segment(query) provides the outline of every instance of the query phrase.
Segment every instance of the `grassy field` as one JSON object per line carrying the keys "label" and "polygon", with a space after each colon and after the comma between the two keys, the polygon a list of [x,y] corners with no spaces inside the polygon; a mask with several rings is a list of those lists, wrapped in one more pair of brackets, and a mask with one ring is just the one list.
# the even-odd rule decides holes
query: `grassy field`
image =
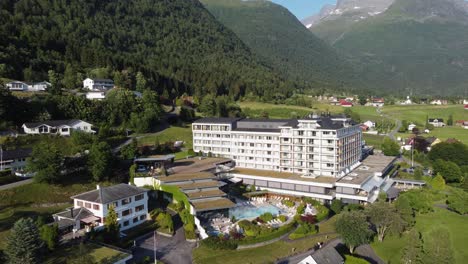
{"label": "grassy field", "polygon": [[255,102],[240,102],[239,104],[242,109],[248,116],[253,118],[261,116],[262,112],[266,112],[269,114],[269,118],[275,118],[279,119],[286,118],[291,118],[293,112],[300,117],[304,116],[313,112],[319,113],[322,112],[341,113],[345,110],[339,106],[334,106],[326,104],[313,104],[312,108],[299,106],[287,105],[278,105],[265,103]]}
{"label": "grassy field", "polygon": [[[468,258],[468,247],[466,247],[466,239],[468,236],[468,222],[466,217],[447,210],[435,207],[434,212],[423,215],[418,215],[416,219],[416,224],[415,228],[422,234],[423,240],[425,234],[429,233],[434,228],[442,226],[448,229],[450,234],[451,244],[454,254],[456,262],[460,264],[465,263]],[[370,245],[383,260],[389,263],[399,263],[405,246],[407,242],[407,238],[405,234],[402,237],[392,236],[387,237],[382,243],[378,242],[375,242]]]}
{"label": "grassy field", "polygon": [[441,106],[425,105],[410,105],[406,106],[396,105],[391,105],[383,107],[383,112],[391,116],[401,120],[406,120],[410,122],[414,122],[423,126],[425,123],[426,116],[430,118],[443,118],[445,122],[448,119],[449,115],[453,115],[454,122],[457,120],[468,120],[468,111],[464,109],[462,105],[445,105]]}
{"label": "grassy field", "polygon": [[36,217],[40,215],[46,217],[50,217],[52,213],[57,212],[71,205],[71,201],[69,197],[76,194],[91,190],[95,188],[94,184],[74,184],[65,186],[61,186],[33,183],[8,190],[0,191],[0,249],[5,246],[5,238],[8,234],[9,230],[13,225],[15,221],[22,217]]}
{"label": "grassy field", "polygon": [[383,140],[385,137],[385,136],[369,134],[363,134],[363,138],[366,142],[366,145],[373,146],[377,149],[381,149],[381,147]]}
{"label": "grassy field", "polygon": [[202,246],[193,250],[193,257],[194,263],[202,264],[203,263],[221,263],[225,264],[250,263],[273,263],[277,260],[297,253],[306,251],[319,242],[325,242],[333,239],[337,237],[337,234],[325,235],[325,233],[334,232],[334,218],[333,218],[319,226],[319,231],[318,235],[303,239],[291,242],[280,241],[259,248],[239,250],[212,250]]}
{"label": "grassy field", "polygon": [[111,264],[127,256],[127,254],[120,252],[110,248],[88,243],[84,245],[80,252],[80,246],[76,245],[71,247],[63,247],[58,249],[48,256],[44,263],[49,264],[62,264],[69,263],[74,260],[78,258],[80,253],[85,254],[89,255],[94,263],[107,263]]}

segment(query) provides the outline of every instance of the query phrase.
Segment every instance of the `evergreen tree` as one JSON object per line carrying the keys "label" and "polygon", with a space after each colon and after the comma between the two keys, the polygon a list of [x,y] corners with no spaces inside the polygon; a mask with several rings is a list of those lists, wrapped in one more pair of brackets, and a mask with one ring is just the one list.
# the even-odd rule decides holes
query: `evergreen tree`
{"label": "evergreen tree", "polygon": [[95,143],[91,147],[89,155],[88,160],[89,167],[95,181],[100,181],[110,176],[112,169],[112,163],[113,159],[112,155],[112,151],[109,145],[105,142],[101,142]]}
{"label": "evergreen tree", "polygon": [[449,126],[453,126],[453,116],[454,115],[450,114],[448,119],[447,122],[448,127]]}
{"label": "evergreen tree", "polygon": [[136,90],[142,92],[146,90],[147,88],[147,80],[146,80],[144,75],[140,72],[137,72],[136,79]]}
{"label": "evergreen tree", "polygon": [[207,94],[207,95],[203,97],[200,105],[198,109],[202,113],[206,116],[215,116],[217,112],[217,107],[215,99],[215,96],[212,94]]}
{"label": "evergreen tree", "polygon": [[118,214],[117,214],[113,205],[111,205],[108,210],[108,213],[104,223],[107,236],[107,238],[111,241],[118,241],[120,236],[120,229],[118,219]]}
{"label": "evergreen tree", "polygon": [[438,191],[446,189],[445,188],[445,181],[443,177],[438,173],[436,177],[434,177],[431,181],[431,185],[434,190],[438,190]]}
{"label": "evergreen tree", "polygon": [[41,256],[40,253],[43,247],[43,243],[39,236],[39,232],[36,226],[31,218],[22,218],[16,222],[10,232],[10,234],[7,240],[7,247],[5,251],[8,258],[8,263],[15,264],[33,264],[40,263]]}
{"label": "evergreen tree", "polygon": [[31,157],[27,161],[27,170],[31,172],[35,173],[34,180],[38,182],[57,183],[60,179],[61,175],[61,171],[64,158],[56,146],[47,142],[41,142],[40,144],[36,145],[33,149]]}
{"label": "evergreen tree", "polygon": [[77,88],[77,74],[73,66],[69,63],[66,66],[64,73],[63,81],[62,82],[65,88],[69,89],[73,89]]}
{"label": "evergreen tree", "polygon": [[51,87],[49,88],[49,92],[54,95],[58,95],[61,94],[61,90],[59,78],[57,73],[53,70],[49,70],[48,73],[49,84],[50,83],[51,83]]}

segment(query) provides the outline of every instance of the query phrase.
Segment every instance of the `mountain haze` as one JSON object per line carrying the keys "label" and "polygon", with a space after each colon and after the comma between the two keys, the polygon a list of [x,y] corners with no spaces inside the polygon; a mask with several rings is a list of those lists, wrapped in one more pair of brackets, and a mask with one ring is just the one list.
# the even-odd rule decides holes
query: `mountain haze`
{"label": "mountain haze", "polygon": [[235,32],[251,49],[255,53],[260,55],[267,64],[271,65],[289,79],[296,80],[300,83],[304,82],[308,87],[333,89],[342,88],[363,88],[358,81],[357,75],[349,63],[345,60],[332,48],[326,43],[315,36],[304,27],[297,18],[286,9],[269,1],[214,0],[202,0],[202,2],[213,15],[226,26]]}
{"label": "mountain haze", "polygon": [[[468,88],[468,13],[466,2],[459,0],[395,0],[385,11],[380,14],[349,23],[349,16],[346,12],[332,20],[323,19],[310,29],[315,33],[353,60],[355,64],[361,66],[362,78],[377,89],[406,94],[412,93],[445,94],[459,94]],[[361,5],[361,0],[355,0],[354,4]]]}

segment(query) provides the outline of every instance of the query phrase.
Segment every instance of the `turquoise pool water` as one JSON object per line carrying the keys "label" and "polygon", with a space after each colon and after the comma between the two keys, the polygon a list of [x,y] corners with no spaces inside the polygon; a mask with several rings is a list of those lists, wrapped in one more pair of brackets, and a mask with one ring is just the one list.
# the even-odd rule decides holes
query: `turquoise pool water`
{"label": "turquoise pool water", "polygon": [[233,216],[237,219],[247,219],[259,217],[261,215],[268,212],[274,215],[276,215],[280,214],[281,210],[277,207],[269,204],[264,205],[253,206],[251,205],[240,206],[229,209],[229,217],[232,218]]}

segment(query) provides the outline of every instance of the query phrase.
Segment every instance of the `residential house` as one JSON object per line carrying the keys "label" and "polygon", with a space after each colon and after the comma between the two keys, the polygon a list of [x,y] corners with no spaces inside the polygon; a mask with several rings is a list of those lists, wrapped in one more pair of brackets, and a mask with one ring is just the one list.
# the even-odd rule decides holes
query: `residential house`
{"label": "residential house", "polygon": [[459,126],[465,129],[468,129],[468,120],[459,120],[457,121],[456,122],[456,126]]}
{"label": "residential house", "polygon": [[344,99],[341,99],[340,101],[340,105],[343,107],[353,107],[353,103]]}
{"label": "residential house", "polygon": [[86,89],[94,91],[104,90],[108,90],[114,88],[114,83],[112,80],[108,79],[100,79],[96,78],[94,79],[88,78],[83,81],[83,88]]}
{"label": "residential house", "polygon": [[45,81],[36,83],[29,83],[18,81],[14,81],[7,83],[6,86],[9,90],[14,91],[29,91],[33,92],[46,91],[49,86],[50,88],[51,84],[50,83]]}
{"label": "residential house", "polygon": [[403,105],[409,105],[413,104],[412,99],[411,101],[410,96],[407,96],[406,100],[401,103]]}
{"label": "residential house", "polygon": [[426,138],[427,146],[428,144],[427,151],[430,151],[432,147],[442,142],[441,141],[441,140],[435,137],[428,137],[430,138]]}
{"label": "residential house", "polygon": [[26,123],[21,126],[26,134],[54,134],[64,136],[69,136],[72,130],[82,131],[89,133],[96,133],[92,128],[92,124],[81,120],[74,119],[70,120],[55,120],[39,122],[31,123]]}
{"label": "residential house", "polygon": [[53,215],[54,219],[58,224],[60,229],[76,232],[83,229],[90,231],[92,227],[99,229],[103,228],[107,216],[111,207],[113,207],[118,216],[118,220],[121,231],[134,227],[145,222],[148,216],[148,190],[127,184],[119,184],[108,187],[102,187],[98,185],[95,190],[72,196],[73,202],[73,207],[65,211]]}
{"label": "residential house", "polygon": [[304,259],[297,264],[341,264],[345,263],[343,258],[337,251],[334,247],[330,246],[327,246],[323,248],[316,251],[311,255],[308,256]]}
{"label": "residential house", "polygon": [[432,100],[430,103],[430,104],[435,105],[447,105],[448,103],[448,101],[447,100],[435,99],[437,100]]}
{"label": "residential house", "polygon": [[409,126],[408,124],[408,131],[411,131],[409,132],[414,131],[412,130],[418,126],[413,123],[412,122]]}
{"label": "residential house", "polygon": [[468,104],[465,104],[464,107],[465,110],[468,110]]}
{"label": "residential house", "polygon": [[444,127],[447,125],[443,122],[445,121],[441,118],[430,118],[427,122],[435,127]]}
{"label": "residential house", "polygon": [[383,107],[385,103],[385,102],[384,98],[383,98],[376,97],[372,98],[370,102],[366,105],[369,105],[375,107]]}
{"label": "residential house", "polygon": [[25,177],[29,174],[24,173],[26,166],[26,159],[31,156],[32,149],[28,148],[24,148],[26,149],[4,150],[0,149],[0,171],[11,170],[11,172],[21,177]]}
{"label": "residential house", "polygon": [[365,125],[370,128],[375,128],[376,124],[376,123],[369,120],[363,123],[363,125]]}
{"label": "residential house", "polygon": [[106,98],[106,92],[102,91],[91,91],[86,93],[86,98],[90,100],[102,100]]}
{"label": "residential house", "polygon": [[11,81],[13,82],[6,83],[6,88],[10,90],[11,91],[27,91],[29,86],[30,85],[24,82],[18,81]]}

